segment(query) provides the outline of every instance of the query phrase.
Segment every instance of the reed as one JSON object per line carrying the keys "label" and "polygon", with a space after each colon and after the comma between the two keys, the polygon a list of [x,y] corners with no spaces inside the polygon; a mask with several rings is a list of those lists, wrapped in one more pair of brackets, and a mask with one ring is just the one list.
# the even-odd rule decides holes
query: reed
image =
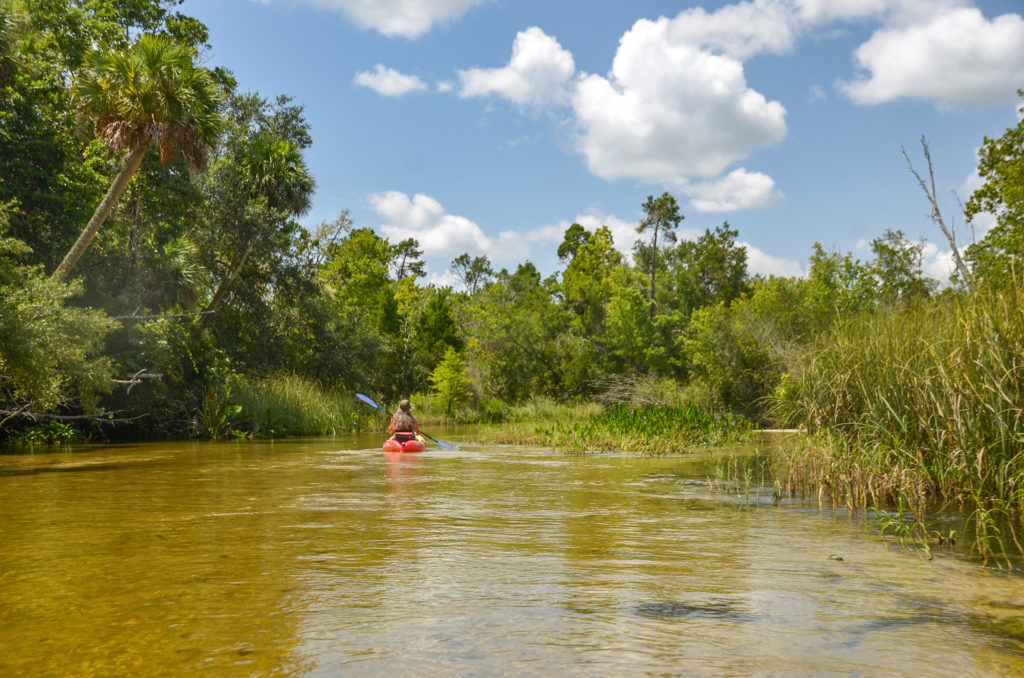
{"label": "reed", "polygon": [[774,412],[788,423],[804,426],[815,435],[786,454],[787,472],[795,482],[816,484],[837,503],[863,507],[886,503],[901,503],[916,515],[922,515],[929,501],[951,502],[979,513],[980,521],[1013,518],[1024,506],[1024,296],[1021,285],[1011,284],[1001,289],[986,289],[970,294],[949,294],[908,307],[881,309],[849,319],[828,332],[784,381],[775,397]]}
{"label": "reed", "polygon": [[361,404],[353,396],[324,389],[318,384],[294,375],[282,374],[262,379],[253,379],[237,376],[229,380],[220,394],[211,392],[199,413],[199,421],[207,434],[217,438],[226,435],[248,435],[256,437],[266,437],[332,434],[343,431],[355,431],[381,428],[379,415]]}
{"label": "reed", "polygon": [[575,453],[594,451],[627,451],[654,454],[680,453],[697,446],[711,445],[740,440],[755,427],[742,417],[730,414],[718,416],[705,413],[691,405],[671,407],[654,405],[641,407],[621,403],[612,406],[597,415],[569,424],[562,422],[536,428],[538,443]]}

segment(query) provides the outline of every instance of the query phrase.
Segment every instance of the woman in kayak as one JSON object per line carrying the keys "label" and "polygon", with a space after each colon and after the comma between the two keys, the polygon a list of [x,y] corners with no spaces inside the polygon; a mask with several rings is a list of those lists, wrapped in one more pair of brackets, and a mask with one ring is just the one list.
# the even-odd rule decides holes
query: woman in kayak
{"label": "woman in kayak", "polygon": [[394,434],[394,437],[398,442],[403,443],[420,435],[420,429],[416,420],[411,413],[412,405],[408,399],[404,399],[399,404],[399,410],[394,414],[387,430],[390,433]]}

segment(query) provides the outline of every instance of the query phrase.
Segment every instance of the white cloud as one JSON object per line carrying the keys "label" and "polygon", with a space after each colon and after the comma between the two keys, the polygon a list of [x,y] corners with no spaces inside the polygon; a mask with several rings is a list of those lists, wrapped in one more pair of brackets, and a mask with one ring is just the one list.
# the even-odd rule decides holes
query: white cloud
{"label": "white cloud", "polygon": [[686,193],[692,196],[691,203],[694,209],[703,212],[726,212],[744,209],[761,209],[772,205],[782,198],[771,177],[761,173],[747,171],[742,167],[712,182],[689,185],[684,189]]}
{"label": "white cloud", "polygon": [[810,90],[807,99],[808,103],[815,103],[828,100],[828,96],[824,89],[818,85],[813,85]]}
{"label": "white cloud", "polygon": [[921,22],[883,27],[855,51],[855,58],[863,72],[857,79],[841,84],[842,90],[858,104],[878,104],[906,98],[932,101],[941,106],[960,105],[990,105],[1014,101],[1016,90],[1024,79],[1024,17],[1010,13],[988,21],[977,8],[958,8],[932,15]]}
{"label": "white cloud", "polygon": [[[611,232],[616,249],[625,254],[631,255],[634,243],[640,236],[636,230],[636,222],[622,220],[613,214],[603,215],[591,213],[576,215],[574,222],[579,224],[592,233],[602,226],[607,226]],[[567,223],[563,222],[560,235],[557,242],[561,243],[565,230],[570,226],[572,222]]]}
{"label": "white cloud", "polygon": [[741,241],[737,243],[747,250],[747,267],[749,272],[753,274],[782,276],[791,277],[804,275],[804,271],[798,262],[776,257],[768,254],[748,243]]}
{"label": "white cloud", "polygon": [[538,27],[532,27],[517,34],[509,63],[505,67],[488,69],[476,68],[457,71],[462,85],[459,94],[463,98],[497,95],[522,106],[540,110],[564,105],[569,99],[569,85],[575,73],[575,66],[573,56],[560,45],[556,39],[546,34]]}
{"label": "white cloud", "polygon": [[781,141],[786,135],[785,110],[779,102],[768,102],[763,95],[747,87],[742,63],[733,57],[713,54],[673,37],[672,23],[663,17],[657,21],[639,20],[622,38],[608,78],[589,74],[579,80],[573,103],[580,127],[580,148],[592,172],[606,179],[630,178],[663,183],[685,183],[689,177],[713,177],[756,150]]}
{"label": "white cloud", "polygon": [[376,211],[386,221],[379,229],[394,243],[411,237],[417,240],[427,258],[453,257],[465,253],[475,256],[487,256],[493,264],[500,266],[519,263],[530,256],[529,244],[519,233],[512,231],[501,232],[496,238],[489,237],[475,222],[463,216],[448,214],[438,200],[424,194],[416,194],[411,198],[398,190],[370,195],[368,199]]}
{"label": "white cloud", "polygon": [[700,7],[685,10],[667,24],[671,41],[681,42],[722,52],[741,59],[763,52],[780,54],[790,50],[795,40],[794,7],[789,3],[770,0],[757,0],[727,5],[711,13]]}
{"label": "white cloud", "polygon": [[956,267],[951,250],[940,250],[937,245],[926,240],[923,244],[923,253],[922,270],[925,275],[935,279],[945,286],[949,283],[951,275],[956,271]]}
{"label": "white cloud", "polygon": [[426,84],[417,76],[404,74],[378,63],[373,72],[367,71],[357,72],[353,79],[354,84],[370,88],[383,96],[397,97],[416,91],[423,91],[427,89]]}
{"label": "white cloud", "polygon": [[465,289],[462,281],[449,269],[445,269],[442,273],[432,272],[428,273],[426,280],[426,284],[433,285],[438,288],[449,287],[455,289]]}
{"label": "white cloud", "polygon": [[492,246],[492,242],[476,223],[462,216],[447,214],[438,200],[423,194],[417,194],[411,198],[398,190],[374,195],[368,197],[377,212],[386,222],[380,230],[394,242],[414,237],[420,244],[427,257],[457,255],[466,252],[473,254],[485,252]]}
{"label": "white cloud", "polygon": [[360,28],[376,31],[388,37],[416,38],[426,33],[436,25],[449,23],[459,18],[473,6],[481,4],[487,0],[303,0],[307,3],[327,9],[342,12]]}

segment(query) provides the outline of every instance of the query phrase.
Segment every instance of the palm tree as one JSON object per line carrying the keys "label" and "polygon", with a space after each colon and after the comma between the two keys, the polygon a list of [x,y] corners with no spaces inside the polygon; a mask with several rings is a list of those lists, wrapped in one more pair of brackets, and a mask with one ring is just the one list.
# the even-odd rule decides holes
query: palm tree
{"label": "palm tree", "polygon": [[192,179],[205,168],[209,150],[223,127],[223,119],[220,112],[222,93],[209,72],[195,66],[191,51],[164,36],[144,35],[125,53],[89,53],[85,72],[74,86],[73,95],[81,112],[94,119],[96,132],[113,153],[128,150],[123,165],[82,233],[52,275],[55,280],[64,279],[86,250],[124,192],[152,143],[159,148],[161,164],[168,165],[183,156]]}
{"label": "palm tree", "polygon": [[[294,216],[306,214],[311,206],[311,198],[315,188],[315,182],[309,172],[300,149],[286,140],[269,133],[260,133],[245,145],[240,154],[233,159],[237,185],[247,200],[263,201],[267,208]],[[205,311],[212,311],[222,301],[229,288],[250,256],[258,234],[254,231],[249,237],[244,248],[226,276],[222,279]]]}

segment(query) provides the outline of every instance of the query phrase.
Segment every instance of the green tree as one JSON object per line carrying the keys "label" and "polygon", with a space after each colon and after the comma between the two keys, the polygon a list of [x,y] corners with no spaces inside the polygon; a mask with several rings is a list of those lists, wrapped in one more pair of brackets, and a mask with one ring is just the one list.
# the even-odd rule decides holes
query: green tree
{"label": "green tree", "polygon": [[592,234],[578,223],[573,223],[566,231],[564,235],[563,241],[559,246],[557,252],[559,259],[563,262],[570,262],[575,256],[577,251],[588,241]]}
{"label": "green tree", "polygon": [[737,243],[738,232],[725,222],[714,230],[708,229],[695,241],[683,241],[672,253],[671,260],[676,279],[679,300],[686,312],[720,302],[728,304],[742,295],[748,289],[749,279],[746,265],[747,259],[746,249]]}
{"label": "green tree", "polygon": [[470,381],[464,360],[456,350],[450,347],[445,354],[444,358],[433,371],[430,378],[433,391],[437,396],[447,418],[452,418],[457,408],[467,404],[472,394],[470,387]]}
{"label": "green tree", "polygon": [[895,301],[906,302],[927,297],[937,285],[935,281],[927,278],[923,273],[924,245],[908,241],[902,231],[887,229],[883,236],[873,239],[870,246],[876,258],[868,264],[869,273],[874,277],[877,287],[877,294],[882,300],[891,302]]}
{"label": "green tree", "polygon": [[426,274],[423,258],[423,251],[416,239],[409,238],[398,243],[393,264],[395,280],[400,281],[410,276],[415,279],[423,278]]}
{"label": "green tree", "polygon": [[611,295],[613,284],[612,276],[616,269],[622,265],[622,255],[615,247],[610,229],[606,226],[601,226],[578,248],[574,257],[563,273],[559,288],[566,306],[575,315],[575,323],[580,332],[586,335],[598,335],[603,327],[607,303]]}
{"label": "green tree", "polygon": [[309,210],[315,183],[307,168],[302,152],[289,141],[263,131],[242,145],[236,153],[222,159],[222,168],[230,176],[227,183],[238,191],[237,197],[245,203],[231,225],[245,232],[238,234],[242,237],[241,250],[234,254],[233,261],[221,279],[206,310],[215,309],[246,263],[258,241],[268,242],[268,228],[275,230],[290,217],[303,215]]}
{"label": "green tree", "polygon": [[674,231],[685,217],[679,211],[678,205],[674,197],[667,192],[658,197],[648,196],[643,205],[644,216],[637,227],[637,232],[642,234],[651,231],[651,241],[648,251],[648,272],[650,280],[650,317],[654,317],[656,300],[656,284],[655,280],[660,258],[658,240],[660,234],[666,243],[675,243],[676,235]]}
{"label": "green tree", "polygon": [[558,306],[552,292],[553,281],[544,282],[533,263],[522,263],[512,275],[503,270],[497,275],[497,280],[472,298],[458,319],[460,328],[466,337],[466,355],[474,374],[479,376],[479,382],[487,394],[509,402],[516,402],[540,394],[556,394],[561,386],[561,373],[557,346],[559,338],[567,331],[567,316]]}
{"label": "green tree", "polygon": [[473,295],[492,278],[494,273],[489,260],[485,255],[472,258],[466,252],[452,260],[451,265],[453,271],[463,283],[469,295]]}
{"label": "green tree", "polygon": [[[968,247],[965,253],[975,275],[982,279],[996,282],[1014,276],[1019,280],[1024,274],[1024,166],[1024,114],[1017,125],[1007,129],[1001,137],[994,139],[986,137],[979,153],[978,173],[984,183],[968,200],[965,213],[968,220],[983,212],[995,215],[996,225],[979,241]],[[1024,89],[1018,92],[1024,98]]]}
{"label": "green tree", "polygon": [[87,58],[87,69],[76,84],[74,93],[81,109],[95,120],[97,134],[113,152],[128,150],[124,163],[86,227],[53,274],[54,280],[64,279],[85,251],[124,192],[152,143],[159,147],[161,163],[168,164],[183,156],[192,176],[205,167],[209,145],[213,144],[222,126],[220,111],[221,93],[209,71],[195,66],[190,50],[162,36],[144,35],[126,52],[93,52]]}
{"label": "green tree", "polygon": [[59,408],[81,408],[89,412],[97,409],[99,396],[110,390],[112,362],[102,354],[103,342],[116,323],[100,311],[74,308],[64,301],[80,292],[80,284],[70,285],[47,278],[39,267],[21,263],[31,252],[20,240],[6,236],[8,217],[7,206],[0,205],[0,428],[17,415],[47,412]]}

